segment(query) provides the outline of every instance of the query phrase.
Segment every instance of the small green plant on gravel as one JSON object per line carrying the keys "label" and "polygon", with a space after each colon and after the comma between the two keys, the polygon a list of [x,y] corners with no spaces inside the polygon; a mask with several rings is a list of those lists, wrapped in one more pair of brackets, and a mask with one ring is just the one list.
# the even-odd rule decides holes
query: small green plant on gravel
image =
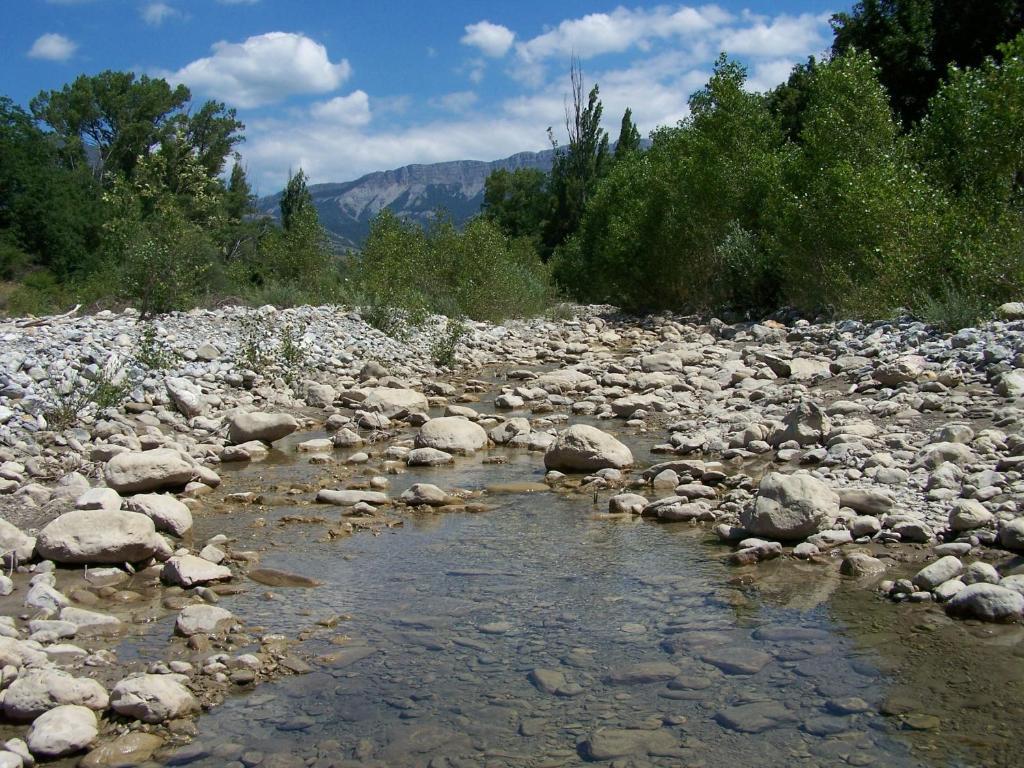
{"label": "small green plant on gravel", "polygon": [[469,330],[462,317],[446,318],[444,330],[439,332],[431,344],[431,358],[436,365],[444,367],[454,367],[456,360],[456,346],[468,335]]}
{"label": "small green plant on gravel", "polygon": [[178,354],[160,339],[155,326],[151,323],[146,323],[143,327],[137,345],[137,350],[134,358],[135,362],[151,371],[163,371],[171,368],[178,362]]}
{"label": "small green plant on gravel", "polygon": [[93,406],[99,411],[120,405],[127,396],[129,385],[127,381],[116,382],[107,370],[101,370],[95,379],[87,385],[83,386],[76,381],[74,383],[57,381],[51,376],[48,380],[48,386],[53,404],[44,411],[43,415],[50,428],[56,431],[61,431],[79,424],[88,409]]}
{"label": "small green plant on gravel", "polygon": [[268,342],[271,335],[270,321],[261,315],[250,315],[239,320],[240,328],[240,342],[236,360],[239,365],[257,373],[262,373],[272,361]]}
{"label": "small green plant on gravel", "polygon": [[305,323],[286,321],[279,323],[270,316],[249,316],[240,320],[241,330],[241,340],[235,363],[257,373],[263,373],[272,368],[279,369],[285,381],[292,385],[300,379],[306,363],[307,353],[301,343],[306,327]]}
{"label": "small green plant on gravel", "polygon": [[963,328],[975,326],[991,315],[991,302],[969,291],[962,290],[947,281],[937,293],[926,297],[918,313],[924,321],[946,332],[954,333]]}
{"label": "small green plant on gravel", "polygon": [[294,384],[298,379],[301,372],[305,365],[307,354],[300,342],[305,331],[305,324],[299,323],[294,324],[286,321],[280,328],[280,341],[276,349],[277,362],[284,368],[284,378],[290,384]]}

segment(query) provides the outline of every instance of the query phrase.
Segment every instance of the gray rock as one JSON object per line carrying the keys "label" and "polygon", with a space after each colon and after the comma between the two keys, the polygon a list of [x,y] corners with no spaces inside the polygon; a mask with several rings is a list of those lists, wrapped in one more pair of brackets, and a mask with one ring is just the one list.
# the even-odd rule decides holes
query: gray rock
{"label": "gray rock", "polygon": [[863,552],[851,552],[845,557],[840,566],[840,573],[857,578],[876,575],[882,573],[886,570],[886,564],[881,560]]}
{"label": "gray rock", "polygon": [[839,510],[839,497],[823,482],[807,474],[787,474],[771,472],[764,476],[758,488],[757,496],[752,504],[747,506],[740,515],[740,525],[754,535],[781,540],[799,540],[830,527]]}
{"label": "gray rock", "polygon": [[416,483],[401,494],[400,499],[403,503],[412,506],[427,506],[438,507],[453,503],[453,499],[444,491],[436,485],[424,483]]}
{"label": "gray rock", "polygon": [[281,413],[249,412],[234,415],[228,422],[228,438],[229,442],[236,445],[256,440],[266,443],[271,443],[288,435],[295,431],[299,426],[293,415]]}
{"label": "gray rock", "polygon": [[6,690],[3,703],[4,715],[11,720],[20,721],[33,720],[43,713],[60,705],[80,705],[100,712],[108,706],[108,693],[101,684],[89,678],[77,678],[58,669],[32,669],[24,672]]}
{"label": "gray rock", "polygon": [[579,745],[579,751],[591,761],[605,761],[635,755],[644,756],[648,754],[669,752],[679,746],[678,738],[665,729],[655,729],[599,728]]}
{"label": "gray rock", "polygon": [[202,414],[206,408],[206,403],[201,391],[194,381],[183,377],[166,377],[165,382],[165,387],[171,400],[180,413],[187,418],[193,418]]}
{"label": "gray rock", "polygon": [[863,515],[882,515],[891,512],[894,504],[892,496],[883,491],[864,488],[843,488],[838,490],[841,505],[850,508]]}
{"label": "gray rock", "polygon": [[606,468],[622,469],[633,465],[633,456],[629,449],[614,437],[592,426],[580,424],[576,424],[559,433],[554,444],[545,453],[544,460],[546,469],[574,472],[590,472]]}
{"label": "gray rock", "polygon": [[118,454],[108,461],[104,469],[104,478],[107,485],[122,495],[147,492],[170,488],[183,487],[197,475],[197,468],[174,449],[161,448],[152,450],[139,452],[134,451]]}
{"label": "gray rock", "polygon": [[825,437],[831,429],[831,421],[823,409],[814,402],[804,401],[792,410],[783,420],[781,429],[772,434],[770,442],[775,447],[787,442],[795,441],[801,446],[824,444]]}
{"label": "gray rock", "polygon": [[948,524],[950,529],[955,532],[960,532],[972,530],[989,526],[994,518],[991,512],[984,507],[979,501],[972,499],[959,499],[952,504],[948,516]]}
{"label": "gray rock", "polygon": [[487,433],[481,426],[460,416],[448,416],[429,420],[424,424],[415,439],[415,448],[432,448],[452,454],[468,455],[486,447],[488,443]]}
{"label": "gray rock", "polygon": [[388,498],[386,494],[378,491],[321,489],[317,494],[316,501],[337,506],[352,506],[362,503],[377,505],[387,504]]}
{"label": "gray rock", "polygon": [[375,411],[390,419],[405,413],[424,411],[428,410],[428,403],[426,397],[421,393],[414,390],[386,387],[376,387],[361,390],[365,395],[361,404],[363,409],[370,411]]}
{"label": "gray rock", "polygon": [[946,605],[946,610],[949,615],[960,618],[976,618],[984,621],[1001,622],[1018,621],[1024,614],[1024,594],[1006,586],[983,583],[976,583],[967,586],[958,592]]}
{"label": "gray rock", "polygon": [[193,520],[189,507],[172,496],[165,494],[139,494],[129,498],[126,505],[129,510],[143,514],[152,519],[157,530],[169,533],[178,537],[185,535],[192,528]]}
{"label": "gray rock", "polygon": [[36,538],[28,536],[15,526],[0,517],[0,553],[4,563],[9,565],[12,553],[20,564],[31,561],[36,544]]}
{"label": "gray rock", "polygon": [[161,578],[166,583],[188,589],[200,585],[231,579],[233,574],[230,569],[193,555],[181,555],[170,558],[165,564],[161,572]]}
{"label": "gray rock", "polygon": [[227,610],[216,606],[201,604],[185,606],[176,619],[175,630],[177,634],[188,637],[198,634],[211,634],[219,631],[232,622],[235,617]]}
{"label": "gray rock", "polygon": [[999,584],[1001,580],[1001,576],[994,566],[988,563],[981,561],[969,564],[964,571],[961,578],[964,584],[986,583],[993,584]]}
{"label": "gray rock", "polygon": [[110,706],[119,714],[153,724],[187,716],[198,707],[197,701],[183,684],[186,678],[178,675],[141,674],[129,677],[118,682],[111,691]]}
{"label": "gray rock", "polygon": [[73,510],[58,517],[40,531],[37,543],[37,549],[41,557],[61,563],[114,563],[137,562],[156,555],[169,554],[166,544],[156,532],[153,520],[143,514],[118,510]]}
{"label": "gray rock", "polygon": [[437,466],[454,463],[454,457],[449,453],[432,448],[417,448],[410,451],[405,458],[409,466]]}
{"label": "gray rock", "polygon": [[919,590],[930,591],[939,585],[963,573],[963,563],[954,556],[950,555],[941,558],[918,571],[911,581]]}
{"label": "gray rock", "polygon": [[72,705],[63,705],[54,708],[38,717],[29,729],[26,739],[29,749],[33,756],[41,758],[56,758],[77,753],[89,747],[98,737],[98,727],[95,713],[87,707]]}
{"label": "gray rock", "polygon": [[1024,551],[1024,517],[1019,517],[1015,519],[1001,524],[999,531],[999,542],[1002,547],[1012,551]]}
{"label": "gray rock", "polygon": [[679,668],[668,662],[654,661],[629,665],[613,669],[608,675],[606,679],[609,684],[616,685],[634,685],[668,681],[676,677],[680,672]]}

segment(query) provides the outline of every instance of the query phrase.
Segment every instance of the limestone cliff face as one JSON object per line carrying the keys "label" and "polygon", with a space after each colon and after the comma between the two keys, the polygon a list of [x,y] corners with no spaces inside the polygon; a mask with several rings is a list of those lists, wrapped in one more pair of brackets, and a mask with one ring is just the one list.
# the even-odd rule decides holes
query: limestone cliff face
{"label": "limestone cliff face", "polygon": [[[483,201],[484,182],[489,174],[500,169],[536,168],[546,171],[551,169],[552,151],[525,152],[497,161],[459,161],[407,166],[397,169],[372,173],[350,182],[318,184],[309,188],[322,223],[340,248],[359,248],[368,233],[371,220],[382,208],[388,208],[403,218],[425,223],[437,208],[445,208],[459,225],[478,212]],[[280,194],[259,199],[256,207],[263,213],[278,216]]]}

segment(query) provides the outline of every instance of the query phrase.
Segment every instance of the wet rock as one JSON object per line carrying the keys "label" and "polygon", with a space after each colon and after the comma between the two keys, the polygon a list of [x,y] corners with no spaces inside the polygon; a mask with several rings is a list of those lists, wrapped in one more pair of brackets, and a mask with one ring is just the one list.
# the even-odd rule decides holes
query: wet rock
{"label": "wet rock", "polygon": [[348,490],[340,490],[322,489],[317,493],[316,502],[339,506],[353,506],[360,504],[382,505],[387,503],[388,499],[386,494],[378,491]]}
{"label": "wet rock", "polygon": [[192,528],[193,520],[189,507],[172,496],[165,494],[139,494],[129,498],[126,505],[129,510],[143,514],[152,519],[157,530],[180,537],[186,534]]}
{"label": "wet rock", "polygon": [[417,448],[410,451],[405,458],[409,466],[439,466],[454,463],[454,457],[449,453],[432,448]]}
{"label": "wet rock", "polygon": [[918,571],[911,581],[919,590],[930,591],[942,583],[959,575],[963,570],[963,564],[959,559],[953,556],[945,556]]}
{"label": "wet rock", "polygon": [[579,745],[579,751],[586,759],[594,761],[603,761],[635,755],[643,756],[653,753],[660,753],[672,750],[679,746],[679,740],[670,732],[663,729],[650,730],[626,728],[599,728]]}
{"label": "wet rock", "polygon": [[158,448],[153,450],[138,452],[132,451],[118,454],[108,461],[104,469],[104,480],[108,486],[123,495],[183,487],[197,475],[197,468],[177,451],[169,448]]}
{"label": "wet rock", "polygon": [[122,768],[146,763],[163,744],[164,740],[159,735],[137,731],[133,731],[118,737],[97,747],[84,756],[78,764],[79,768]]}
{"label": "wet rock", "polygon": [[671,663],[654,661],[634,664],[613,669],[606,678],[607,682],[613,685],[634,685],[668,681],[676,677],[679,673],[679,669]]}
{"label": "wet rock", "polygon": [[608,512],[614,514],[640,514],[647,505],[648,501],[645,497],[634,493],[623,493],[610,497],[608,504]]}
{"label": "wet rock", "polygon": [[71,623],[79,628],[88,627],[118,627],[122,622],[115,616],[70,606],[61,609],[60,614],[60,620]]}
{"label": "wet rock", "polygon": [[230,569],[193,555],[181,555],[170,558],[165,564],[161,572],[161,578],[165,583],[182,587],[188,589],[199,585],[203,585],[217,581],[228,580],[232,578],[232,573]]}
{"label": "wet rock", "polygon": [[119,714],[152,724],[187,716],[198,707],[197,701],[183,684],[186,678],[178,675],[141,674],[126,678],[117,683],[111,691],[110,698],[110,707]]}
{"label": "wet rock", "polygon": [[300,587],[309,588],[321,586],[323,582],[298,574],[267,568],[257,568],[249,571],[246,575],[255,582],[269,586],[278,587]]}
{"label": "wet rock", "polygon": [[734,675],[753,675],[759,672],[772,661],[772,657],[768,654],[758,650],[739,647],[728,647],[708,651],[701,656],[702,660],[718,668],[727,674]]}
{"label": "wet rock", "polygon": [[594,427],[588,425],[576,424],[559,433],[554,444],[545,452],[544,460],[546,469],[574,472],[589,472],[607,468],[622,469],[633,465],[633,456],[627,447],[612,436]]}
{"label": "wet rock", "polygon": [[216,606],[201,604],[194,604],[186,607],[180,612],[176,620],[175,629],[177,634],[187,637],[199,634],[213,634],[235,620],[233,614],[227,610]]}
{"label": "wet rock", "polygon": [[403,503],[412,506],[427,506],[438,507],[453,503],[452,497],[435,485],[424,483],[416,483],[401,494],[400,499]]}
{"label": "wet rock", "polygon": [[32,720],[59,705],[77,705],[101,712],[108,704],[108,693],[101,684],[89,678],[77,678],[58,669],[40,669],[26,671],[16,679],[5,692],[3,704],[4,715],[11,720],[20,721]]}
{"label": "wet rock", "polygon": [[153,520],[145,515],[133,512],[117,510],[73,510],[58,517],[40,531],[37,542],[37,549],[41,557],[61,563],[114,563],[137,562],[156,555],[169,554],[166,543],[157,535]]}
{"label": "wet rock", "polygon": [[533,685],[542,692],[557,696],[568,697],[579,695],[584,690],[578,685],[567,681],[564,673],[556,670],[541,668],[535,668],[529,673],[528,678]]}
{"label": "wet rock", "polygon": [[1024,594],[1004,586],[985,583],[976,583],[964,587],[946,604],[946,610],[949,615],[959,618],[973,618],[995,622],[1006,622],[1019,620],[1024,614]]}
{"label": "wet rock", "polygon": [[97,719],[95,713],[87,707],[74,705],[61,705],[39,716],[29,729],[26,739],[29,749],[34,756],[41,758],[56,758],[77,753],[86,749],[95,741],[98,735]]}
{"label": "wet rock", "polygon": [[775,702],[754,702],[720,709],[714,718],[726,728],[744,733],[757,734],[796,720],[796,716],[782,704]]}
{"label": "wet rock", "polygon": [[840,566],[840,574],[858,578],[875,575],[882,573],[886,570],[886,564],[881,560],[863,552],[853,552],[846,555]]}
{"label": "wet rock", "polygon": [[288,435],[295,431],[299,425],[295,418],[289,414],[260,412],[248,412],[234,415],[228,422],[228,441],[233,444],[242,444],[251,441],[261,441],[265,443],[271,443]]}
{"label": "wet rock", "polygon": [[765,475],[758,488],[758,492],[753,504],[744,509],[740,516],[740,524],[752,534],[780,540],[799,540],[830,527],[839,510],[839,497],[823,482],[807,474],[786,474],[772,472]]}

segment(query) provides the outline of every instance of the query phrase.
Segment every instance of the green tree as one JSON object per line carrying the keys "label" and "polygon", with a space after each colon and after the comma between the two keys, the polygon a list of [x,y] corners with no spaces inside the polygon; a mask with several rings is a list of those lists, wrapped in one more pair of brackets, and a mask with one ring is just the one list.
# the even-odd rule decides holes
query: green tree
{"label": "green tree", "polygon": [[640,151],[641,147],[641,137],[639,131],[632,119],[632,113],[631,109],[627,107],[625,111],[621,122],[619,136],[616,142],[614,152],[614,159],[618,161],[629,154]]}
{"label": "green tree", "polygon": [[241,139],[242,124],[236,119],[234,111],[217,102],[208,101],[191,116],[186,111],[192,95],[184,84],[172,88],[164,79],[107,70],[95,76],[82,75],[59,90],[43,91],[30,101],[32,115],[55,133],[62,148],[62,156],[69,167],[90,166],[97,181],[106,177],[108,186],[117,173],[130,179],[139,160],[170,141],[184,142],[195,154],[208,176],[216,176],[222,171],[225,159]]}
{"label": "green tree", "polygon": [[798,142],[803,129],[803,118],[808,105],[810,80],[818,64],[815,57],[811,55],[806,62],[795,65],[786,81],[778,86],[767,94],[769,108],[779,122],[786,139],[791,141]]}
{"label": "green tree", "polygon": [[252,212],[255,198],[250,187],[245,169],[240,162],[236,159],[230,174],[225,196],[225,208],[228,218],[234,221],[242,221],[244,217]]}
{"label": "green tree", "polygon": [[520,168],[512,171],[500,169],[490,174],[485,181],[484,196],[481,213],[483,217],[493,222],[509,238],[526,238],[535,248],[539,246],[541,237],[551,214],[552,202],[548,174],[538,169]]}
{"label": "green tree", "polygon": [[26,269],[43,267],[61,281],[87,268],[98,243],[99,231],[103,218],[96,189],[85,169],[68,170],[61,164],[57,145],[35,125],[30,115],[4,96],[0,101],[0,275],[10,279]]}
{"label": "green tree", "polygon": [[554,210],[543,237],[543,256],[548,257],[552,251],[567,240],[577,229],[599,180],[606,172],[609,156],[609,141],[607,133],[600,125],[603,109],[599,96],[599,88],[595,83],[586,98],[583,74],[578,62],[574,61],[570,70],[571,92],[571,106],[567,104],[565,124],[568,135],[568,146],[559,147],[549,127],[549,134],[555,151],[550,183],[554,201]]}
{"label": "green tree", "polygon": [[316,212],[312,197],[307,186],[307,177],[301,168],[294,174],[290,174],[280,200],[280,208],[282,225],[285,230],[289,230],[310,217],[310,211],[315,218]]}

